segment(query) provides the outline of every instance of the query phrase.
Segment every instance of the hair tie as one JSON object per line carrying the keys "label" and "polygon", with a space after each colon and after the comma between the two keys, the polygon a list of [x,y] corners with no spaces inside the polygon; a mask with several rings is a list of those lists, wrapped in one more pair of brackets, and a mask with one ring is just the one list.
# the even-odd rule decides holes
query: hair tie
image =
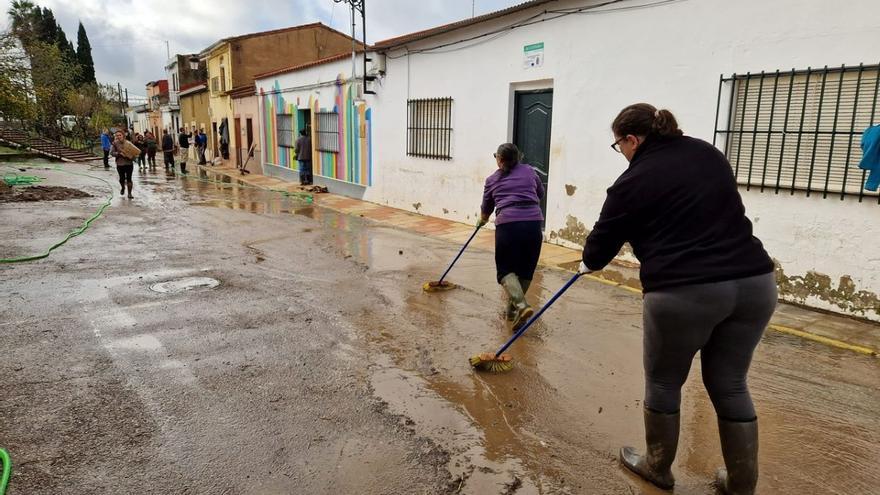
{"label": "hair tie", "polygon": [[654,113],[654,119],[659,118],[660,114],[660,110],[658,108]]}

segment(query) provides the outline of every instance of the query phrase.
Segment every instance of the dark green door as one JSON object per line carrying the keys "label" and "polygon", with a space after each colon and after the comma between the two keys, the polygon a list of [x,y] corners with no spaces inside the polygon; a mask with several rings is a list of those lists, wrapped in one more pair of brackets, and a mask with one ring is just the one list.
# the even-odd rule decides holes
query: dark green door
{"label": "dark green door", "polygon": [[532,166],[537,172],[544,186],[545,194],[541,201],[541,207],[546,218],[547,190],[549,178],[549,167],[552,109],[552,88],[534,91],[516,91],[515,96],[514,127],[513,141],[523,154],[523,162]]}

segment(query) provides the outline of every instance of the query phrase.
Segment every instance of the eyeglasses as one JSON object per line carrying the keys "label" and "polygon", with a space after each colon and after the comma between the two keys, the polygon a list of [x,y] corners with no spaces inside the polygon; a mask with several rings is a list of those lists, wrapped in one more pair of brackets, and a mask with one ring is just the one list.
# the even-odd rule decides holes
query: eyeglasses
{"label": "eyeglasses", "polygon": [[615,151],[619,153],[623,153],[619,147],[619,143],[627,138],[624,136],[615,141],[615,142],[611,144],[611,148]]}

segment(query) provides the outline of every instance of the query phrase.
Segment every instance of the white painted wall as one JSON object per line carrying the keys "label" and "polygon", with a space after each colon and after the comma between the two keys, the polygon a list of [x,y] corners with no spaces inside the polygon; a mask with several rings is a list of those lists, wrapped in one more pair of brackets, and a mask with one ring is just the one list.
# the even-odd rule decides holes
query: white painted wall
{"label": "white painted wall", "polygon": [[[373,110],[373,186],[366,190],[363,199],[410,210],[418,203],[420,213],[473,223],[479,205],[484,178],[496,169],[491,154],[497,145],[512,138],[512,92],[519,88],[550,87],[554,90],[547,233],[564,229],[569,214],[590,228],[598,215],[608,187],[627,166],[623,157],[611,150],[610,122],[622,107],[642,100],[673,111],[687,134],[711,141],[714,127],[719,75],[767,70],[877,63],[880,38],[880,2],[869,0],[830,2],[822,0],[686,0],[658,6],[602,13],[574,14],[431,52],[408,56],[402,48],[388,53],[386,76],[366,100]],[[841,276],[851,276],[858,290],[880,295],[880,205],[867,203],[744,191],[743,198],[758,235],[789,276],[802,276],[811,270],[827,275],[835,286]],[[453,160],[447,161],[406,157],[406,98],[453,97]],[[584,0],[563,0],[408,45],[411,52],[498,29],[548,10],[558,10],[598,3]],[[340,71],[341,62],[303,71],[284,84],[294,85],[321,80]],[[538,42],[546,44],[543,68],[523,68],[523,46]],[[811,296],[803,302],[880,321],[877,311],[858,312]],[[634,7],[656,0],[633,0],[606,8]],[[574,196],[566,195],[566,184],[577,186]]]}
{"label": "white painted wall", "polygon": [[134,122],[135,132],[143,133],[150,130],[149,117],[149,112],[136,112]]}

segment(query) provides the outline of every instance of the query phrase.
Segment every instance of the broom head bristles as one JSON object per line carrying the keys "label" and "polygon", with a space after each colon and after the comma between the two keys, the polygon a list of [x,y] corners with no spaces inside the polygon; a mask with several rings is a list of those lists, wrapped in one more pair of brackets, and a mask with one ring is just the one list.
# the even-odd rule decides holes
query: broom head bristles
{"label": "broom head bristles", "polygon": [[473,368],[480,371],[499,372],[505,372],[510,371],[513,367],[512,357],[506,353],[496,357],[495,353],[481,353],[470,358],[470,363]]}
{"label": "broom head bristles", "polygon": [[456,287],[453,283],[446,281],[433,281],[427,282],[423,285],[423,291],[430,292],[443,291],[452,289]]}

